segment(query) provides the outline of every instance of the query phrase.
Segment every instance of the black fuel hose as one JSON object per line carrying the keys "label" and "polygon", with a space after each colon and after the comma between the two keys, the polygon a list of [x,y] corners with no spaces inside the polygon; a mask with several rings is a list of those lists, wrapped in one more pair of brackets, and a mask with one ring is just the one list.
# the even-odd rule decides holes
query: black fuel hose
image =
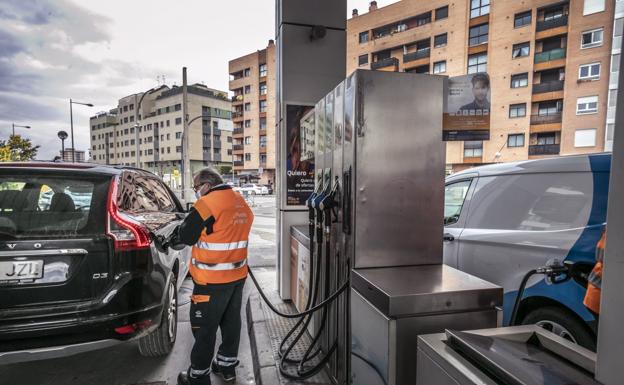
{"label": "black fuel hose", "polygon": [[533,269],[526,273],[521,282],[518,292],[510,318],[510,326],[514,326],[517,325],[518,320],[516,319],[519,308],[520,303],[525,291],[527,283],[530,277],[538,273],[538,269]]}

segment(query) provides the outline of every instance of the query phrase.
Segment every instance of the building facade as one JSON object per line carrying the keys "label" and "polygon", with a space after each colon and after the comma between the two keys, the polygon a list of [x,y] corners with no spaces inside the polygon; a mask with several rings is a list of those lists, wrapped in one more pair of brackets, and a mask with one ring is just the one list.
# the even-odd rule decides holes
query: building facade
{"label": "building facade", "polygon": [[[119,100],[117,108],[107,112],[97,114],[91,118],[91,157],[94,162],[106,164],[135,166],[151,171],[162,176],[176,188],[180,182],[183,152],[182,143],[183,128],[182,97],[182,87],[162,86],[145,93],[130,95]],[[206,166],[213,166],[219,168],[231,166],[232,148],[232,135],[231,102],[226,92],[212,89],[200,84],[188,85],[189,152],[192,173]]]}
{"label": "building facade", "polygon": [[522,160],[550,156],[600,152],[608,149],[606,127],[612,58],[616,51],[612,51],[615,0],[528,0],[518,1],[486,0],[432,1],[403,0],[382,8],[372,1],[368,13],[359,15],[356,9],[347,24],[347,74],[359,68],[456,76],[480,72],[488,72],[491,86],[490,141],[447,142],[447,169],[455,171],[481,164]]}
{"label": "building facade", "polygon": [[234,95],[232,99],[233,143],[233,155],[234,169],[238,175],[259,178],[260,183],[275,184],[276,144],[276,80],[275,43],[271,40],[265,49],[240,57],[229,62],[230,90]]}
{"label": "building facade", "polygon": [[73,162],[71,161],[80,162],[85,162],[85,151],[77,150],[73,151],[75,150],[71,148],[67,148],[63,150],[65,151],[59,151],[60,156],[63,161],[66,162]]}

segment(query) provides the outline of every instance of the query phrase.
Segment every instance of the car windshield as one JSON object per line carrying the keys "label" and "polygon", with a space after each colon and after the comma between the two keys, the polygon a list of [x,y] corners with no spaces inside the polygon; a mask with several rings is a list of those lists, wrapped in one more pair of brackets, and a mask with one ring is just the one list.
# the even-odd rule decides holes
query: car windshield
{"label": "car windshield", "polygon": [[0,239],[45,238],[50,237],[57,238],[81,236],[91,236],[97,233],[103,233],[106,196],[109,178],[82,177],[60,172],[33,173],[29,169],[18,172],[1,170],[0,175]]}

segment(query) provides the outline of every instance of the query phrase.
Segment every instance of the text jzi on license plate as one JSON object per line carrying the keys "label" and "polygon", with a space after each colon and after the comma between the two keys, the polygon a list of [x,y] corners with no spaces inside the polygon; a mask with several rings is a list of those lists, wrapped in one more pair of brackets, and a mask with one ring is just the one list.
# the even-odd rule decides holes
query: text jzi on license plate
{"label": "text jzi on license plate", "polygon": [[41,278],[43,275],[43,268],[44,264],[42,260],[29,260],[27,261],[4,261],[0,262],[0,281],[14,281],[31,280]]}

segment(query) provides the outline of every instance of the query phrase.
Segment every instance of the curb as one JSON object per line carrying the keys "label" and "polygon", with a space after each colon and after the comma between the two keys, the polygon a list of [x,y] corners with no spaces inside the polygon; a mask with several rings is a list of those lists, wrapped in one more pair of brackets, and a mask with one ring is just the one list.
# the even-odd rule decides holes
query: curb
{"label": "curb", "polygon": [[254,377],[257,385],[270,385],[279,384],[280,380],[278,374],[273,355],[269,333],[265,320],[265,316],[260,303],[261,300],[257,294],[254,294],[249,297],[246,307],[246,311],[248,330],[250,340]]}

